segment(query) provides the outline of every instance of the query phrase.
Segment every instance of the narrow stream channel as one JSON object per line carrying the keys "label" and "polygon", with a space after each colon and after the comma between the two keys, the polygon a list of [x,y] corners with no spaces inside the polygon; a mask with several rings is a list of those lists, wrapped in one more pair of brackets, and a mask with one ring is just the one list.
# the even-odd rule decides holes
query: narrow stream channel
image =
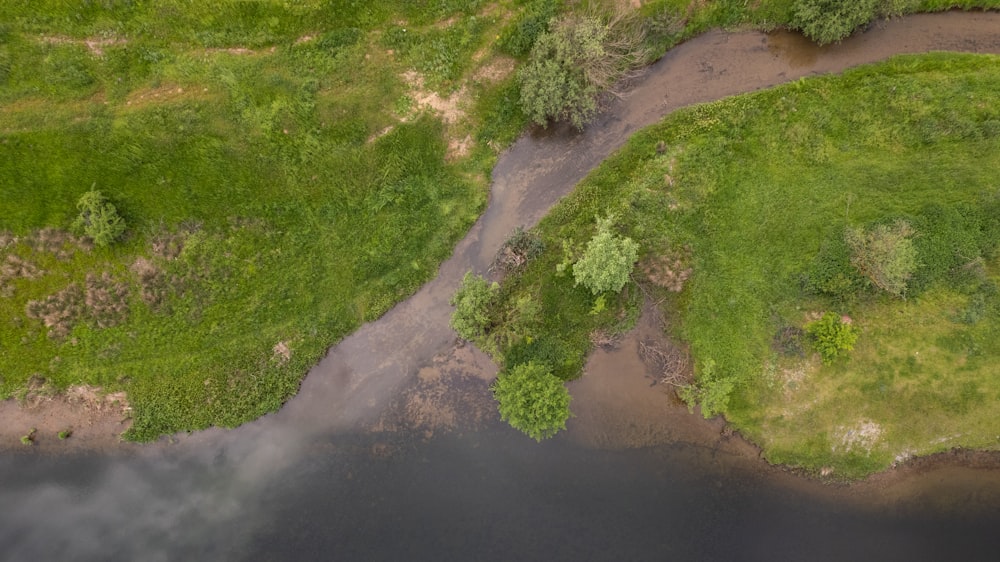
{"label": "narrow stream channel", "polygon": [[[309,373],[298,396],[280,411],[232,431],[211,430],[153,445],[95,454],[50,454],[44,451],[6,452],[0,458],[0,558],[11,560],[93,559],[97,560],[270,559],[396,560],[403,559],[506,560],[559,559],[696,560],[994,559],[1000,547],[1000,471],[943,463],[916,466],[851,487],[835,489],[765,466],[749,448],[719,434],[717,424],[687,421],[634,444],[628,441],[629,423],[611,440],[586,439],[588,419],[576,420],[567,433],[540,445],[504,427],[490,411],[486,385],[494,369],[477,350],[457,346],[448,324],[448,299],[465,270],[484,271],[499,245],[515,226],[535,224],[552,205],[635,131],[680,107],[883,59],[897,53],[951,50],[1000,53],[1000,13],[951,13],[894,19],[842,44],[819,49],[788,33],[708,33],[678,47],[653,66],[595,123],[580,135],[561,129],[520,139],[497,163],[489,208],[433,280],[412,297],[340,343]],[[453,382],[468,407],[447,407],[447,396],[431,395],[427,409],[407,398],[437,379]]]}

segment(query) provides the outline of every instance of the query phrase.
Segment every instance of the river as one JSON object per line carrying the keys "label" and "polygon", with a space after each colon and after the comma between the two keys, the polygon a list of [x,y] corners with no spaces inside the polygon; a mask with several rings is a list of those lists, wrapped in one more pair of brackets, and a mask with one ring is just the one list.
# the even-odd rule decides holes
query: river
{"label": "river", "polygon": [[711,32],[678,46],[641,76],[582,134],[558,128],[522,138],[497,162],[488,209],[432,281],[411,298],[341,342],[307,375],[299,395],[278,412],[234,430],[209,430],[147,446],[124,446],[100,452],[5,451],[0,459],[0,557],[11,560],[88,559],[417,559],[492,560],[531,559],[697,560],[995,559],[1000,543],[1000,475],[991,456],[964,455],[921,462],[849,487],[826,486],[765,465],[749,445],[671,404],[667,394],[646,383],[633,346],[595,354],[584,377],[571,386],[576,414],[565,434],[538,445],[497,421],[486,389],[495,369],[478,350],[458,344],[447,324],[450,296],[465,270],[484,271],[502,241],[516,225],[532,225],[581,178],[637,130],[679,107],[883,59],[895,53],[946,50],[1000,53],[1000,13],[953,13],[896,18],[838,45],[818,49],[790,33]]}

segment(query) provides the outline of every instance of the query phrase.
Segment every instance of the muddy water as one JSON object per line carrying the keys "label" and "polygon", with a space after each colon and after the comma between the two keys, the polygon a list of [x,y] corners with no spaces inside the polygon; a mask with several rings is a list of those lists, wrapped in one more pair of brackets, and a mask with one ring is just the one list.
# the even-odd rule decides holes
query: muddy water
{"label": "muddy water", "polygon": [[615,350],[594,354],[585,376],[574,384],[576,418],[558,439],[538,445],[503,427],[490,407],[487,387],[496,368],[475,348],[459,346],[447,326],[449,297],[465,270],[484,271],[501,241],[516,225],[532,225],[583,176],[638,129],[683,106],[881,59],[896,53],[941,50],[1000,52],[1000,14],[953,13],[894,20],[840,45],[815,50],[789,34],[710,33],[677,47],[647,72],[583,134],[559,129],[521,139],[497,163],[489,208],[434,279],[410,299],[340,343],[308,375],[298,396],[279,412],[232,431],[213,430],[175,438],[166,444],[98,455],[5,454],[0,460],[0,558],[15,560],[67,558],[92,559],[262,558],[387,559],[414,558],[485,559],[786,559],[940,559],[963,555],[984,559],[1000,548],[1000,474],[984,455],[924,463],[847,488],[827,487],[766,466],[744,443],[678,410],[636,353],[649,324]]}

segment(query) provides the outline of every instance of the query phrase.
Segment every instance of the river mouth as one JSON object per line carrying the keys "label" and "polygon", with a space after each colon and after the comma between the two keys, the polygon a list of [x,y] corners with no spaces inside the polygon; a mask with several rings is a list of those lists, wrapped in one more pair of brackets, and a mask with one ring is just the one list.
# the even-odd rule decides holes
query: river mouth
{"label": "river mouth", "polygon": [[[538,445],[498,421],[487,387],[496,367],[475,348],[458,345],[448,325],[450,295],[467,269],[484,273],[503,239],[518,225],[533,225],[591,169],[639,129],[679,107],[878,60],[895,53],[941,49],[1000,52],[1000,14],[952,13],[905,18],[876,26],[866,34],[805,57],[787,38],[757,33],[709,33],[673,49],[583,133],[558,130],[522,138],[497,163],[490,206],[434,280],[408,300],[338,344],[308,375],[298,396],[278,412],[231,431],[213,429],[143,447],[110,443],[111,454],[73,452],[62,456],[35,453],[62,450],[47,443],[0,457],[0,533],[8,559],[175,559],[179,557],[245,559],[290,557],[354,559],[444,558],[467,559],[752,559],[939,559],[962,555],[991,558],[1000,544],[1000,476],[990,455],[939,457],[846,488],[823,485],[761,462],[753,448],[723,432],[722,424],[693,417],[648,379],[632,355],[639,341],[593,356],[590,375],[574,383],[578,416],[564,435]],[[606,379],[625,364],[628,380],[620,386]],[[650,417],[663,405],[663,419]]]}

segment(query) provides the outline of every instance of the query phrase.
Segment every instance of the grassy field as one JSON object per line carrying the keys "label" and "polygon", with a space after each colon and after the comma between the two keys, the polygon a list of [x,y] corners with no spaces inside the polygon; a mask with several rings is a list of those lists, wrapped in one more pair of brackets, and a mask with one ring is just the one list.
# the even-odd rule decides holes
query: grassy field
{"label": "grassy field", "polygon": [[[381,3],[303,2],[290,9],[276,2],[67,3],[55,2],[2,2],[0,34],[0,197],[5,201],[0,240],[0,397],[53,392],[81,383],[127,392],[135,417],[128,439],[147,440],[172,431],[235,425],[273,410],[294,393],[303,374],[333,342],[384,311],[429,279],[482,209],[495,150],[487,145],[509,142],[521,125],[515,111],[490,120],[512,64],[496,64],[490,33],[508,13],[482,2],[399,3],[389,8]],[[76,199],[93,186],[109,197],[129,224],[124,241],[98,250],[65,231],[76,215]]]}
{"label": "grassy field", "polygon": [[[5,203],[0,220],[0,397],[53,393],[79,383],[127,393],[134,412],[128,439],[148,440],[172,431],[235,425],[281,406],[325,349],[365,321],[374,319],[429,278],[485,205],[488,178],[495,156],[525,128],[514,71],[550,17],[568,10],[588,10],[587,4],[549,1],[418,0],[362,3],[337,0],[187,2],[15,0],[0,3],[0,197]],[[774,27],[788,20],[790,2],[779,0],[755,3],[664,1],[643,4],[652,54],[658,52],[713,25]],[[66,230],[77,214],[76,199],[93,187],[108,196],[129,224],[124,241],[98,250]],[[554,348],[573,348],[560,371],[568,377],[578,370],[587,340],[568,333]],[[593,304],[572,292],[565,294],[567,310],[590,310]],[[922,2],[906,9],[935,9],[963,3]],[[605,319],[612,308],[586,319]]]}
{"label": "grassy field", "polygon": [[[682,111],[637,134],[624,149],[604,163],[536,229],[547,250],[518,275],[508,277],[489,346],[510,365],[534,359],[552,364],[563,379],[576,376],[590,343],[629,326],[642,291],[662,302],[672,319],[672,335],[686,343],[693,357],[698,381],[689,394],[710,412],[723,413],[738,430],[763,447],[769,460],[849,478],[884,468],[902,458],[958,447],[997,447],[1000,388],[1000,312],[998,247],[1000,243],[1000,113],[991,101],[1000,85],[1000,59],[994,56],[936,55],[902,57],[833,77],[815,78]],[[844,228],[905,218],[917,230],[918,267],[904,301],[863,284],[847,261]],[[642,249],[632,285],[602,304],[555,266],[576,259],[595,228],[594,216],[614,216],[619,232],[639,242]],[[823,365],[801,334],[802,327],[825,310],[850,317],[861,336],[853,352],[830,365]],[[521,304],[528,296],[537,303],[534,322],[525,322]],[[853,283],[846,289],[824,283],[840,271]]]}

